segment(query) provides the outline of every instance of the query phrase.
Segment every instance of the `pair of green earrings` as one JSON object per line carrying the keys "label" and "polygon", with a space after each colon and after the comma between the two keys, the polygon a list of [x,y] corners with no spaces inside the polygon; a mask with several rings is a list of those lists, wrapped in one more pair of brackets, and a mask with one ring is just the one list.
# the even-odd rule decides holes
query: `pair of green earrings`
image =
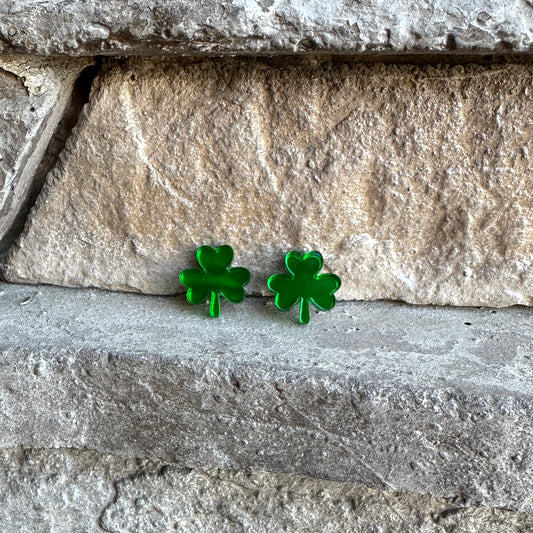
{"label": "pair of green earrings", "polygon": [[[291,251],[286,254],[285,263],[289,274],[282,273],[273,275],[269,278],[267,284],[270,291],[276,294],[275,305],[279,310],[288,311],[300,300],[299,323],[308,323],[310,318],[310,302],[323,311],[332,309],[335,304],[335,292],[340,288],[341,282],[339,277],[331,273],[319,274],[323,264],[323,257],[317,250],[303,254],[297,251]],[[233,303],[241,303],[246,295],[243,287],[250,282],[250,271],[242,267],[230,268],[234,253],[230,245],[224,245],[215,249],[209,246],[203,246],[197,249],[197,259],[201,269],[195,268],[182,271],[179,277],[181,283],[187,288],[187,300],[192,304],[201,304],[210,298],[210,317],[220,316],[220,296]]]}

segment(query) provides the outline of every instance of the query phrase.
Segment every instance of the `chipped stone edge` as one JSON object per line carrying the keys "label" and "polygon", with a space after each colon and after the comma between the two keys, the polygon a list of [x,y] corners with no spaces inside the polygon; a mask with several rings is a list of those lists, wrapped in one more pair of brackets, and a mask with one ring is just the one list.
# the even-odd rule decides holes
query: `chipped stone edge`
{"label": "chipped stone edge", "polygon": [[47,87],[50,96],[44,104],[41,120],[37,121],[33,128],[27,135],[24,148],[19,155],[11,174],[11,179],[7,182],[3,197],[0,201],[0,211],[10,197],[12,205],[8,213],[4,213],[0,221],[0,251],[5,250],[11,242],[3,242],[26,200],[41,162],[52,137],[65,112],[70,99],[74,84],[81,71],[87,67],[96,64],[92,58],[72,59],[44,58],[13,56],[0,56],[0,68],[5,71],[14,75],[21,80],[27,92],[30,97],[41,96],[43,87]]}

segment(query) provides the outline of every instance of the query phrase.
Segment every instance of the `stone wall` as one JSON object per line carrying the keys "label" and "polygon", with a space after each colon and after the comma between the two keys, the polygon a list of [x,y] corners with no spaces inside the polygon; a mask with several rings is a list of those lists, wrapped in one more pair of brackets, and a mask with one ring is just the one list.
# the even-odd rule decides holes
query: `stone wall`
{"label": "stone wall", "polygon": [[[0,530],[5,531],[222,531],[517,532],[532,530],[533,448],[533,331],[530,318],[533,289],[532,141],[533,137],[533,8],[530,1],[465,0],[427,2],[256,0],[15,1],[0,4],[0,270],[4,280],[0,286]],[[283,256],[289,249],[322,251],[325,270],[343,278],[337,308],[330,313],[313,313],[309,326],[296,326],[294,313],[279,314],[265,289],[268,276],[283,269]],[[195,264],[195,250],[202,245],[232,244],[237,265],[251,269],[247,302],[237,307],[223,303],[222,318],[214,321],[185,302],[178,272]]]}

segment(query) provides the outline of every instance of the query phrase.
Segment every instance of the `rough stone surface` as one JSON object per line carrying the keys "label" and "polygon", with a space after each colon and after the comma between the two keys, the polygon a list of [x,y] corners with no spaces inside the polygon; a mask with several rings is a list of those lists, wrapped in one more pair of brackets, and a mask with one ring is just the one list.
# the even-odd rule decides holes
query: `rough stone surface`
{"label": "rough stone surface", "polygon": [[426,308],[387,303],[342,303],[329,313],[313,314],[309,326],[297,326],[294,314],[277,312],[270,299],[250,299],[239,305],[223,305],[221,319],[209,319],[206,308],[185,305],[184,299],[54,288],[3,285],[0,300],[4,311],[0,327],[0,447],[85,447],[105,453],[183,463],[189,467],[224,467],[240,470],[285,472],[325,479],[361,483],[374,488],[426,493],[466,503],[533,511],[533,325],[529,309],[490,310]]}
{"label": "rough stone surface", "polygon": [[28,198],[43,156],[69,101],[74,82],[82,69],[92,62],[88,60],[58,60],[8,56],[0,56],[0,159],[0,254],[12,240],[7,234]]}
{"label": "rough stone surface", "polygon": [[0,451],[0,519],[2,530],[23,533],[71,533],[101,531],[113,533],[157,533],[172,531],[208,533],[243,532],[270,533],[276,531],[307,532],[322,531],[326,533],[339,531],[379,533],[410,533],[417,531],[432,533],[473,533],[479,531],[487,533],[520,533],[533,529],[533,515],[492,509],[466,508],[444,500],[404,493],[374,490],[359,486],[279,474],[249,474],[221,469],[190,469],[178,464],[129,459],[77,450],[47,450],[5,449]]}
{"label": "rough stone surface", "polygon": [[329,52],[348,54],[366,52],[406,53],[410,52],[473,51],[477,53],[506,52],[531,52],[533,48],[533,8],[529,0],[458,0],[452,3],[442,0],[430,2],[417,1],[364,0],[349,2],[341,0],[199,0],[142,0],[134,2],[123,0],[64,0],[60,2],[53,0],[4,0],[0,6],[0,51],[13,51],[37,54],[59,54],[80,55],[157,53],[170,54],[255,54]]}
{"label": "rough stone surface", "polygon": [[302,63],[224,60],[176,62],[128,61],[108,64],[62,157],[49,178],[21,241],[13,249],[5,271],[7,280],[170,294],[180,291],[178,272],[195,264],[195,249],[201,245],[231,244],[236,252],[235,265],[247,266],[253,273],[249,291],[265,293],[267,276],[284,268],[283,255],[290,249],[322,251],[327,269],[341,276],[340,299],[401,299],[412,303],[501,306],[533,303],[533,210],[532,206],[533,68],[527,64],[466,65],[441,67],[333,62],[311,59]]}

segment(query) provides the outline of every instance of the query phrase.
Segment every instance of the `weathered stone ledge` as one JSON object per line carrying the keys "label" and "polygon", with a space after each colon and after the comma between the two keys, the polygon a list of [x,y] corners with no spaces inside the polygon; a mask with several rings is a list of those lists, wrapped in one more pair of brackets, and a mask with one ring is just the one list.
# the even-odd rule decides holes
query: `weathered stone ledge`
{"label": "weathered stone ledge", "polygon": [[0,324],[0,446],[91,448],[99,452],[180,462],[190,467],[226,467],[241,470],[282,472],[364,484],[374,488],[410,491],[451,498],[459,502],[531,511],[533,507],[533,392],[533,329],[530,310],[517,308],[503,310],[423,308],[389,303],[340,303],[332,312],[313,315],[309,326],[297,326],[294,315],[277,312],[271,300],[251,299],[240,305],[223,305],[221,319],[208,319],[205,308],[186,305],[182,299],[82,290],[2,285],[0,296],[4,316]]}
{"label": "weathered stone ledge", "polygon": [[350,3],[339,0],[306,2],[299,0],[201,0],[144,0],[137,2],[122,0],[52,1],[16,0],[0,5],[0,52],[10,52],[53,55],[58,54],[81,55],[174,54],[183,55],[329,53],[353,54],[364,53],[419,53],[452,52],[456,53],[533,52],[533,9],[530,2],[521,0],[461,0],[452,4],[442,0],[431,2],[399,2],[364,0]]}

